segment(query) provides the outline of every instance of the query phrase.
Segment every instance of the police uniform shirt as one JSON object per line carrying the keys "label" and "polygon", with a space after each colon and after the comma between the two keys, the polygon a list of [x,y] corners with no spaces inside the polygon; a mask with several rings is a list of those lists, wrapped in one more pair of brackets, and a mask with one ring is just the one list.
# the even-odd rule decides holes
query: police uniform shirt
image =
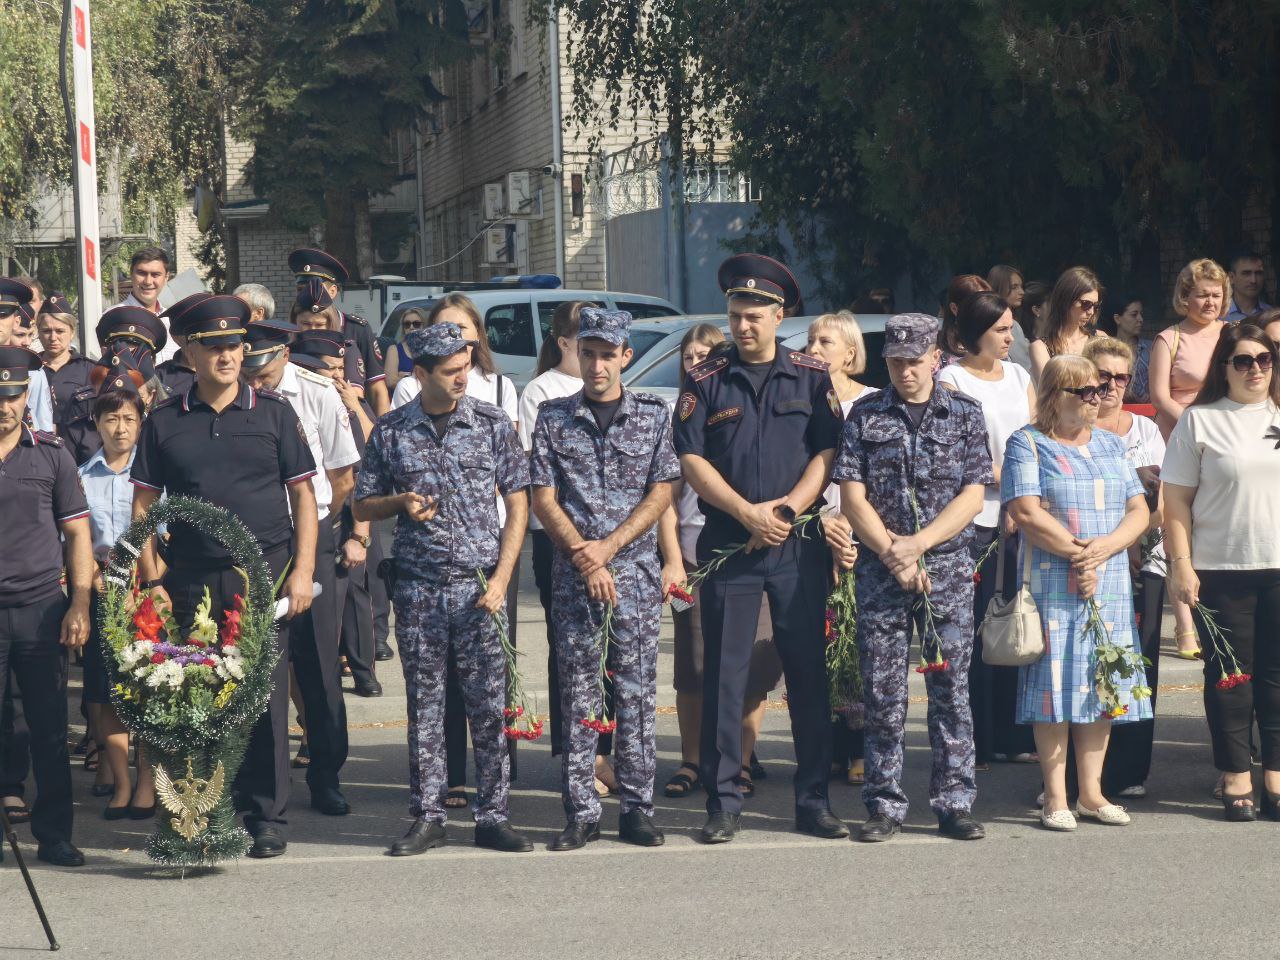
{"label": "police uniform shirt", "polygon": [[[633,513],[651,485],[680,478],[680,470],[671,439],[671,422],[665,403],[656,396],[624,390],[622,401],[606,433],[602,433],[583,393],[545,401],[539,410],[533,436],[530,470],[534,486],[555,488],[558,502],[576,529],[587,541],[606,538]],[[656,529],[652,527],[616,555],[619,560],[656,556]]]}
{"label": "police uniform shirt", "polygon": [[437,579],[445,575],[473,575],[476,569],[491,569],[498,560],[500,528],[492,497],[495,486],[503,497],[529,487],[529,466],[508,415],[498,407],[464,395],[459,401],[441,438],[419,402],[393,410],[376,422],[356,484],[356,500],[412,491],[438,499],[439,508],[432,520],[422,524],[402,515],[397,519],[393,551],[401,577]]}
{"label": "police uniform shirt", "polygon": [[48,380],[43,369],[30,371],[27,399],[27,409],[30,421],[36,430],[52,433],[55,427],[52,398]]}
{"label": "police uniform shirt", "polygon": [[[198,399],[195,386],[184,394],[159,404],[144,421],[130,481],[147,489],[202,498],[233,513],[243,521],[265,552],[289,544],[293,532],[285,486],[311,480],[317,471],[302,426],[289,403],[281,396],[242,385],[235,400],[219,413]],[[230,560],[222,546],[184,524],[172,524],[169,554],[177,565],[222,567]]]}
{"label": "police uniform shirt", "polygon": [[318,517],[323,520],[328,514],[332,497],[332,487],[326,472],[357,464],[360,458],[351,428],[349,415],[331,380],[287,362],[275,391],[287,400],[297,415],[305,434],[308,448],[317,467],[312,483],[317,501]]}
{"label": "police uniform shirt", "polygon": [[162,384],[171,396],[184,393],[195,384],[195,373],[193,369],[181,361],[179,355],[155,366],[156,374]]}
{"label": "police uniform shirt", "polygon": [[[858,400],[849,411],[832,475],[833,482],[856,481],[865,484],[868,502],[890,531],[906,535],[929,524],[967,486],[994,483],[986,429],[980,404],[959,392],[936,386],[926,404],[918,427],[913,427],[907,405],[892,387]],[[971,535],[972,526],[936,548],[930,553],[948,553],[967,545]],[[918,521],[911,500],[912,490],[919,508]]]}
{"label": "police uniform shirt", "polygon": [[[758,393],[735,345],[688,371],[676,406],[674,437],[676,453],[699,455],[708,461],[737,493],[750,503],[760,503],[788,496],[815,455],[838,446],[842,419],[840,405],[824,361],[788,349],[778,340],[772,367]],[[708,530],[718,543],[748,539],[746,529],[726,513],[700,499]]]}
{"label": "police uniform shirt", "polygon": [[0,465],[0,515],[3,525],[6,548],[0,552],[0,608],[16,607],[47,600],[62,591],[63,547],[59,525],[89,515],[89,510],[74,461],[57,436],[20,425],[20,441]]}
{"label": "police uniform shirt", "polygon": [[59,430],[73,419],[73,399],[78,390],[90,385],[90,374],[95,365],[94,361],[82,355],[73,353],[67,361],[56,370],[46,366],[44,372],[50,386],[54,423]]}
{"label": "police uniform shirt", "polygon": [[342,313],[343,325],[343,335],[356,346],[359,362],[364,367],[361,371],[363,383],[370,384],[385,381],[382,351],[373,332],[366,321],[362,318]]}

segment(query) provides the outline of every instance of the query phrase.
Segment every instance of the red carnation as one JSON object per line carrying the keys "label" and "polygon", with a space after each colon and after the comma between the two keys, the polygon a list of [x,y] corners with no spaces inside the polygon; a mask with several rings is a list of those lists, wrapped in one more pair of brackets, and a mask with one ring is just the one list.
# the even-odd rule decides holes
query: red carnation
{"label": "red carnation", "polygon": [[216,661],[207,657],[202,659],[201,664],[207,667],[216,667]]}
{"label": "red carnation", "polygon": [[167,658],[161,653],[154,653],[149,660],[153,664],[161,664],[165,662]]}

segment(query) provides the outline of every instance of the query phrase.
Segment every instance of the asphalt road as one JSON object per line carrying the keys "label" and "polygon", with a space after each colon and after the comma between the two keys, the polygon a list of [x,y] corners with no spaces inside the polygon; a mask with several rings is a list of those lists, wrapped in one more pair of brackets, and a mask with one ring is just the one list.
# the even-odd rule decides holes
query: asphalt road
{"label": "asphalt road", "polygon": [[[90,861],[75,872],[33,864],[33,873],[65,955],[108,958],[140,956],[282,958],[373,957],[699,957],[1038,958],[1273,956],[1280,824],[1226,825],[1210,795],[1213,781],[1195,666],[1165,657],[1162,666],[1156,764],[1148,799],[1131,803],[1134,823],[1126,829],[1083,824],[1074,836],[1041,831],[1030,808],[1039,785],[1036,767],[1004,764],[980,775],[977,815],[988,824],[988,839],[968,844],[941,839],[927,807],[928,750],[918,678],[914,676],[908,735],[908,790],[915,803],[902,836],[880,846],[811,839],[792,831],[791,753],[785,708],[770,709],[759,751],[769,773],[746,808],[743,833],[732,844],[708,849],[693,839],[703,820],[702,798],[657,801],[667,846],[643,851],[616,841],[616,802],[605,801],[605,838],[580,852],[552,855],[542,847],[563,825],[558,769],[545,740],[520,746],[519,776],[512,793],[512,820],[539,843],[534,854],[506,855],[475,849],[467,812],[451,821],[447,846],[416,858],[388,859],[384,848],[407,827],[403,696],[396,663],[381,665],[388,696],[369,702],[347,697],[354,729],[343,784],[355,810],[340,820],[310,812],[304,784],[296,780],[287,856],[178,875],[153,868],[140,851],[146,830],[102,821],[86,773],[76,771],[77,839]],[[0,958],[25,957],[43,948],[42,934],[10,854],[0,868]],[[664,629],[659,784],[680,760],[675,718],[670,711],[670,626]],[[546,690],[540,610],[528,594],[521,601],[520,628],[532,688]],[[866,816],[855,788],[833,781],[833,807],[850,822]],[[29,859],[35,859],[27,828],[19,828]]]}

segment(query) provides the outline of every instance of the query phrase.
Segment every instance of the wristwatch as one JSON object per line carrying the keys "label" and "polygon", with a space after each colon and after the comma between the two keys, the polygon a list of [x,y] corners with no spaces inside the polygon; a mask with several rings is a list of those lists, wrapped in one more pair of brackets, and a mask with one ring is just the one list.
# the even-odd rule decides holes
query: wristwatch
{"label": "wristwatch", "polygon": [[350,539],[360,543],[362,547],[368,549],[371,544],[371,537],[366,535],[358,535],[353,533],[350,537]]}

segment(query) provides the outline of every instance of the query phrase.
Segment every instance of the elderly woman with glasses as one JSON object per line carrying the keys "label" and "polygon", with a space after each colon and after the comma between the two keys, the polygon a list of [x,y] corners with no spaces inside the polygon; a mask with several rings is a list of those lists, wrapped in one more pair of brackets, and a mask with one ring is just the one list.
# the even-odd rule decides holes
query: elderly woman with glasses
{"label": "elderly woman with glasses", "polygon": [[1100,781],[1112,723],[1151,718],[1150,701],[1133,697],[1133,687],[1146,685],[1143,671],[1115,683],[1127,712],[1114,718],[1103,708],[1095,678],[1098,631],[1089,628],[1095,608],[1114,645],[1138,651],[1126,550],[1148,529],[1149,512],[1140,481],[1119,436],[1095,427],[1102,390],[1097,368],[1081,356],[1068,355],[1051,358],[1042,370],[1037,390],[1035,421],[1007,440],[1002,478],[1002,499],[1023,536],[1023,550],[1031,549],[1029,588],[1035,600],[1045,634],[1045,653],[1039,660],[1020,669],[1017,721],[1032,724],[1045,786],[1040,822],[1047,830],[1074,831],[1077,821],[1068,808],[1066,782],[1068,739],[1074,744],[1079,792],[1075,815],[1113,826],[1129,823],[1128,813],[1103,795]]}
{"label": "elderly woman with glasses", "polygon": [[[1173,430],[1163,468],[1170,589],[1175,598],[1198,609],[1197,623],[1205,651],[1204,700],[1216,768],[1223,773],[1224,819],[1235,823],[1255,820],[1250,738],[1255,721],[1259,729],[1263,771],[1262,810],[1269,818],[1280,821],[1280,378],[1276,377],[1277,348],[1263,330],[1247,321],[1221,332],[1204,384]],[[1203,612],[1207,607],[1228,644],[1213,634]]]}

